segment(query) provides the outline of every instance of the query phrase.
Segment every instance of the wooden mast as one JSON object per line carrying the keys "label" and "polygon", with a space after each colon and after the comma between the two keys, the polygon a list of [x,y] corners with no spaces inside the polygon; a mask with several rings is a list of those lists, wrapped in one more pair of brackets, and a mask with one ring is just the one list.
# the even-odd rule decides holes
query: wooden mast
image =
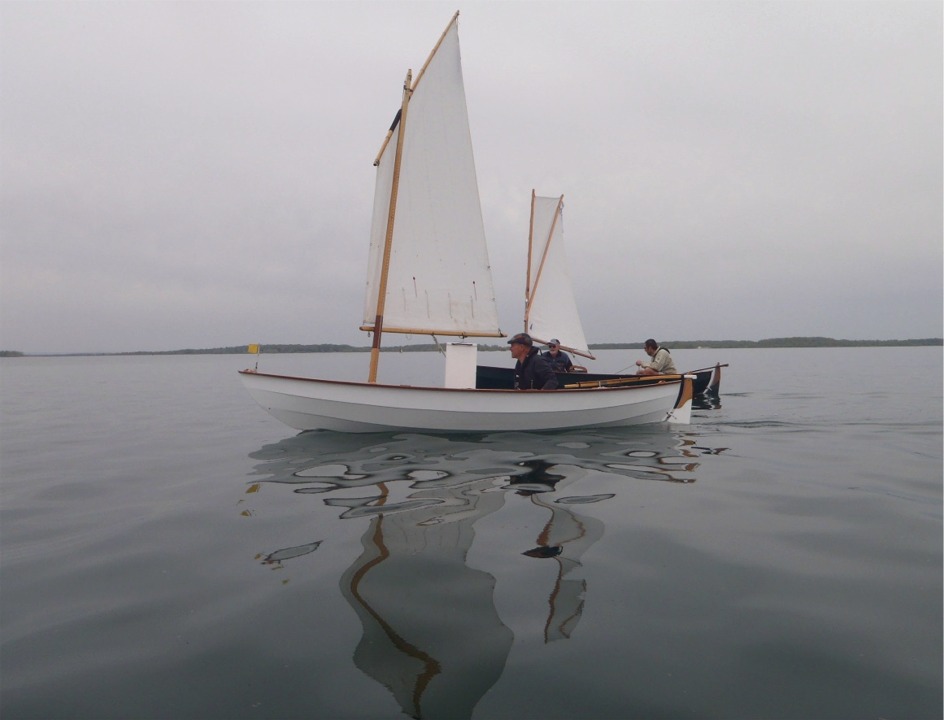
{"label": "wooden mast", "polygon": [[529,224],[528,251],[526,267],[525,301],[524,318],[524,325],[523,332],[528,333],[531,290],[531,268],[533,245],[534,219],[536,191],[532,188],[531,208]]}
{"label": "wooden mast", "polygon": [[383,256],[378,293],[373,342],[372,342],[368,382],[375,383],[377,375],[383,323],[383,317],[395,219],[404,134],[409,101],[412,90],[412,70],[408,70],[403,87],[403,95],[399,120],[399,127],[393,173]]}

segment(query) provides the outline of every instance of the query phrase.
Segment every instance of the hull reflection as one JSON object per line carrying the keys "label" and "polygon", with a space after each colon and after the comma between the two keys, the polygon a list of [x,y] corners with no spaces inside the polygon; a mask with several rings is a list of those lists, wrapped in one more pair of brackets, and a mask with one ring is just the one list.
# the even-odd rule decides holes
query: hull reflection
{"label": "hull reflection", "polygon": [[[695,482],[699,457],[724,450],[696,446],[694,437],[673,432],[623,433],[592,432],[550,435],[519,433],[449,436],[390,434],[359,436],[328,433],[305,433],[262,448],[251,456],[259,462],[249,492],[254,499],[266,487],[284,486],[329,508],[342,519],[366,524],[360,538],[362,551],[338,578],[340,591],[361,622],[362,634],[352,655],[355,666],[387,689],[404,713],[414,717],[470,717],[477,703],[501,676],[515,636],[495,607],[496,578],[484,569],[470,567],[467,560],[476,538],[475,524],[502,510],[513,518],[507,530],[509,552],[557,565],[552,587],[532,590],[534,612],[545,612],[544,643],[566,640],[577,630],[589,586],[581,575],[582,557],[604,534],[604,523],[588,512],[591,506],[613,499],[614,493],[588,492],[601,472],[635,480],[689,484]],[[281,565],[317,551],[324,537],[310,542],[260,553],[263,563]],[[532,537],[514,525],[524,503],[531,503],[547,516],[539,533]]]}

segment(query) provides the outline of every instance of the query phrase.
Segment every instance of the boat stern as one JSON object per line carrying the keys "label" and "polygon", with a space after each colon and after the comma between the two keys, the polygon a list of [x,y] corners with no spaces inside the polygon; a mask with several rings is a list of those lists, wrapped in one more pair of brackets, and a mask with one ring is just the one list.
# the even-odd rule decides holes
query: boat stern
{"label": "boat stern", "polygon": [[687,374],[683,376],[675,406],[667,415],[666,422],[674,424],[691,424],[691,419],[692,404],[694,396],[694,389],[695,375]]}

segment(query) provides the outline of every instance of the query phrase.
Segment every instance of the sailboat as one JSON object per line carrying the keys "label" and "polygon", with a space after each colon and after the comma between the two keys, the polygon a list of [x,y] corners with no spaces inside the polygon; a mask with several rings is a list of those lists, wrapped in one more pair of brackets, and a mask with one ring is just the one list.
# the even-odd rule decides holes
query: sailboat
{"label": "sailboat", "polygon": [[[524,331],[530,334],[537,344],[546,344],[551,339],[559,340],[561,349],[573,355],[595,360],[586,340],[573,292],[563,235],[563,197],[541,197],[532,189],[529,230],[527,270],[525,284]],[[589,373],[586,367],[575,364],[573,371],[558,374],[559,384],[564,387],[587,387],[603,385],[648,384],[661,381],[659,377],[603,373]],[[479,365],[476,370],[476,387],[484,389],[514,388],[513,368]],[[728,365],[719,365],[686,372],[694,377],[694,394],[717,393],[721,377],[721,368]]]}
{"label": "sailboat", "polygon": [[[691,422],[692,377],[666,375],[659,383],[637,387],[603,387],[526,391],[479,389],[475,387],[476,347],[469,338],[502,338],[489,262],[473,155],[459,49],[457,11],[415,79],[409,70],[403,85],[402,102],[374,163],[377,169],[362,330],[373,334],[369,373],[366,383],[268,374],[255,368],[239,371],[243,383],[256,402],[277,419],[298,430],[320,429],[347,432],[377,432],[401,430],[448,432],[555,430],[665,422]],[[382,339],[386,332],[459,338],[446,345],[444,387],[403,386],[376,382]]]}

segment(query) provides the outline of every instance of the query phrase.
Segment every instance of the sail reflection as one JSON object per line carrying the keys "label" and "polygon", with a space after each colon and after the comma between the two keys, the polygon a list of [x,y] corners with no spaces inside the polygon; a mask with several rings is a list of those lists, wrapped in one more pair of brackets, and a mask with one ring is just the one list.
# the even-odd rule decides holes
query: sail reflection
{"label": "sail reflection", "polygon": [[[361,551],[338,579],[341,593],[360,620],[363,632],[352,657],[357,668],[388,689],[405,714],[415,717],[470,717],[477,703],[502,674],[515,635],[500,617],[495,604],[496,576],[467,562],[476,538],[475,524],[500,511],[508,512],[508,552],[557,566],[551,588],[526,588],[535,612],[545,612],[544,643],[569,639],[580,622],[588,587],[581,573],[583,554],[604,536],[604,523],[588,510],[615,497],[613,492],[592,492],[595,477],[616,475],[643,481],[693,483],[701,455],[714,450],[697,446],[693,438],[675,431],[640,433],[570,433],[555,435],[520,433],[450,436],[391,434],[353,436],[328,433],[305,433],[262,448],[251,456],[259,462],[249,492],[255,499],[266,487],[287,486],[300,495],[313,495],[342,519],[366,523],[360,537]],[[314,538],[308,543],[259,553],[262,563],[279,565],[318,551],[323,538]],[[516,523],[524,510],[527,502],[544,514],[544,523],[536,536],[528,536]]]}
{"label": "sail reflection", "polygon": [[[548,598],[549,611],[544,628],[544,643],[569,638],[581,617],[587,585],[585,579],[567,577],[581,567],[580,559],[584,552],[603,536],[604,527],[602,522],[590,516],[580,516],[574,507],[610,499],[614,494],[600,494],[589,496],[570,496],[553,499],[550,494],[582,478],[583,470],[577,467],[566,468],[538,459],[520,463],[529,468],[530,481],[511,480],[518,494],[527,495],[532,503],[548,512],[546,523],[535,540],[537,546],[522,553],[531,558],[552,559],[557,565],[556,580]],[[559,474],[549,471],[553,466],[563,472]]]}

